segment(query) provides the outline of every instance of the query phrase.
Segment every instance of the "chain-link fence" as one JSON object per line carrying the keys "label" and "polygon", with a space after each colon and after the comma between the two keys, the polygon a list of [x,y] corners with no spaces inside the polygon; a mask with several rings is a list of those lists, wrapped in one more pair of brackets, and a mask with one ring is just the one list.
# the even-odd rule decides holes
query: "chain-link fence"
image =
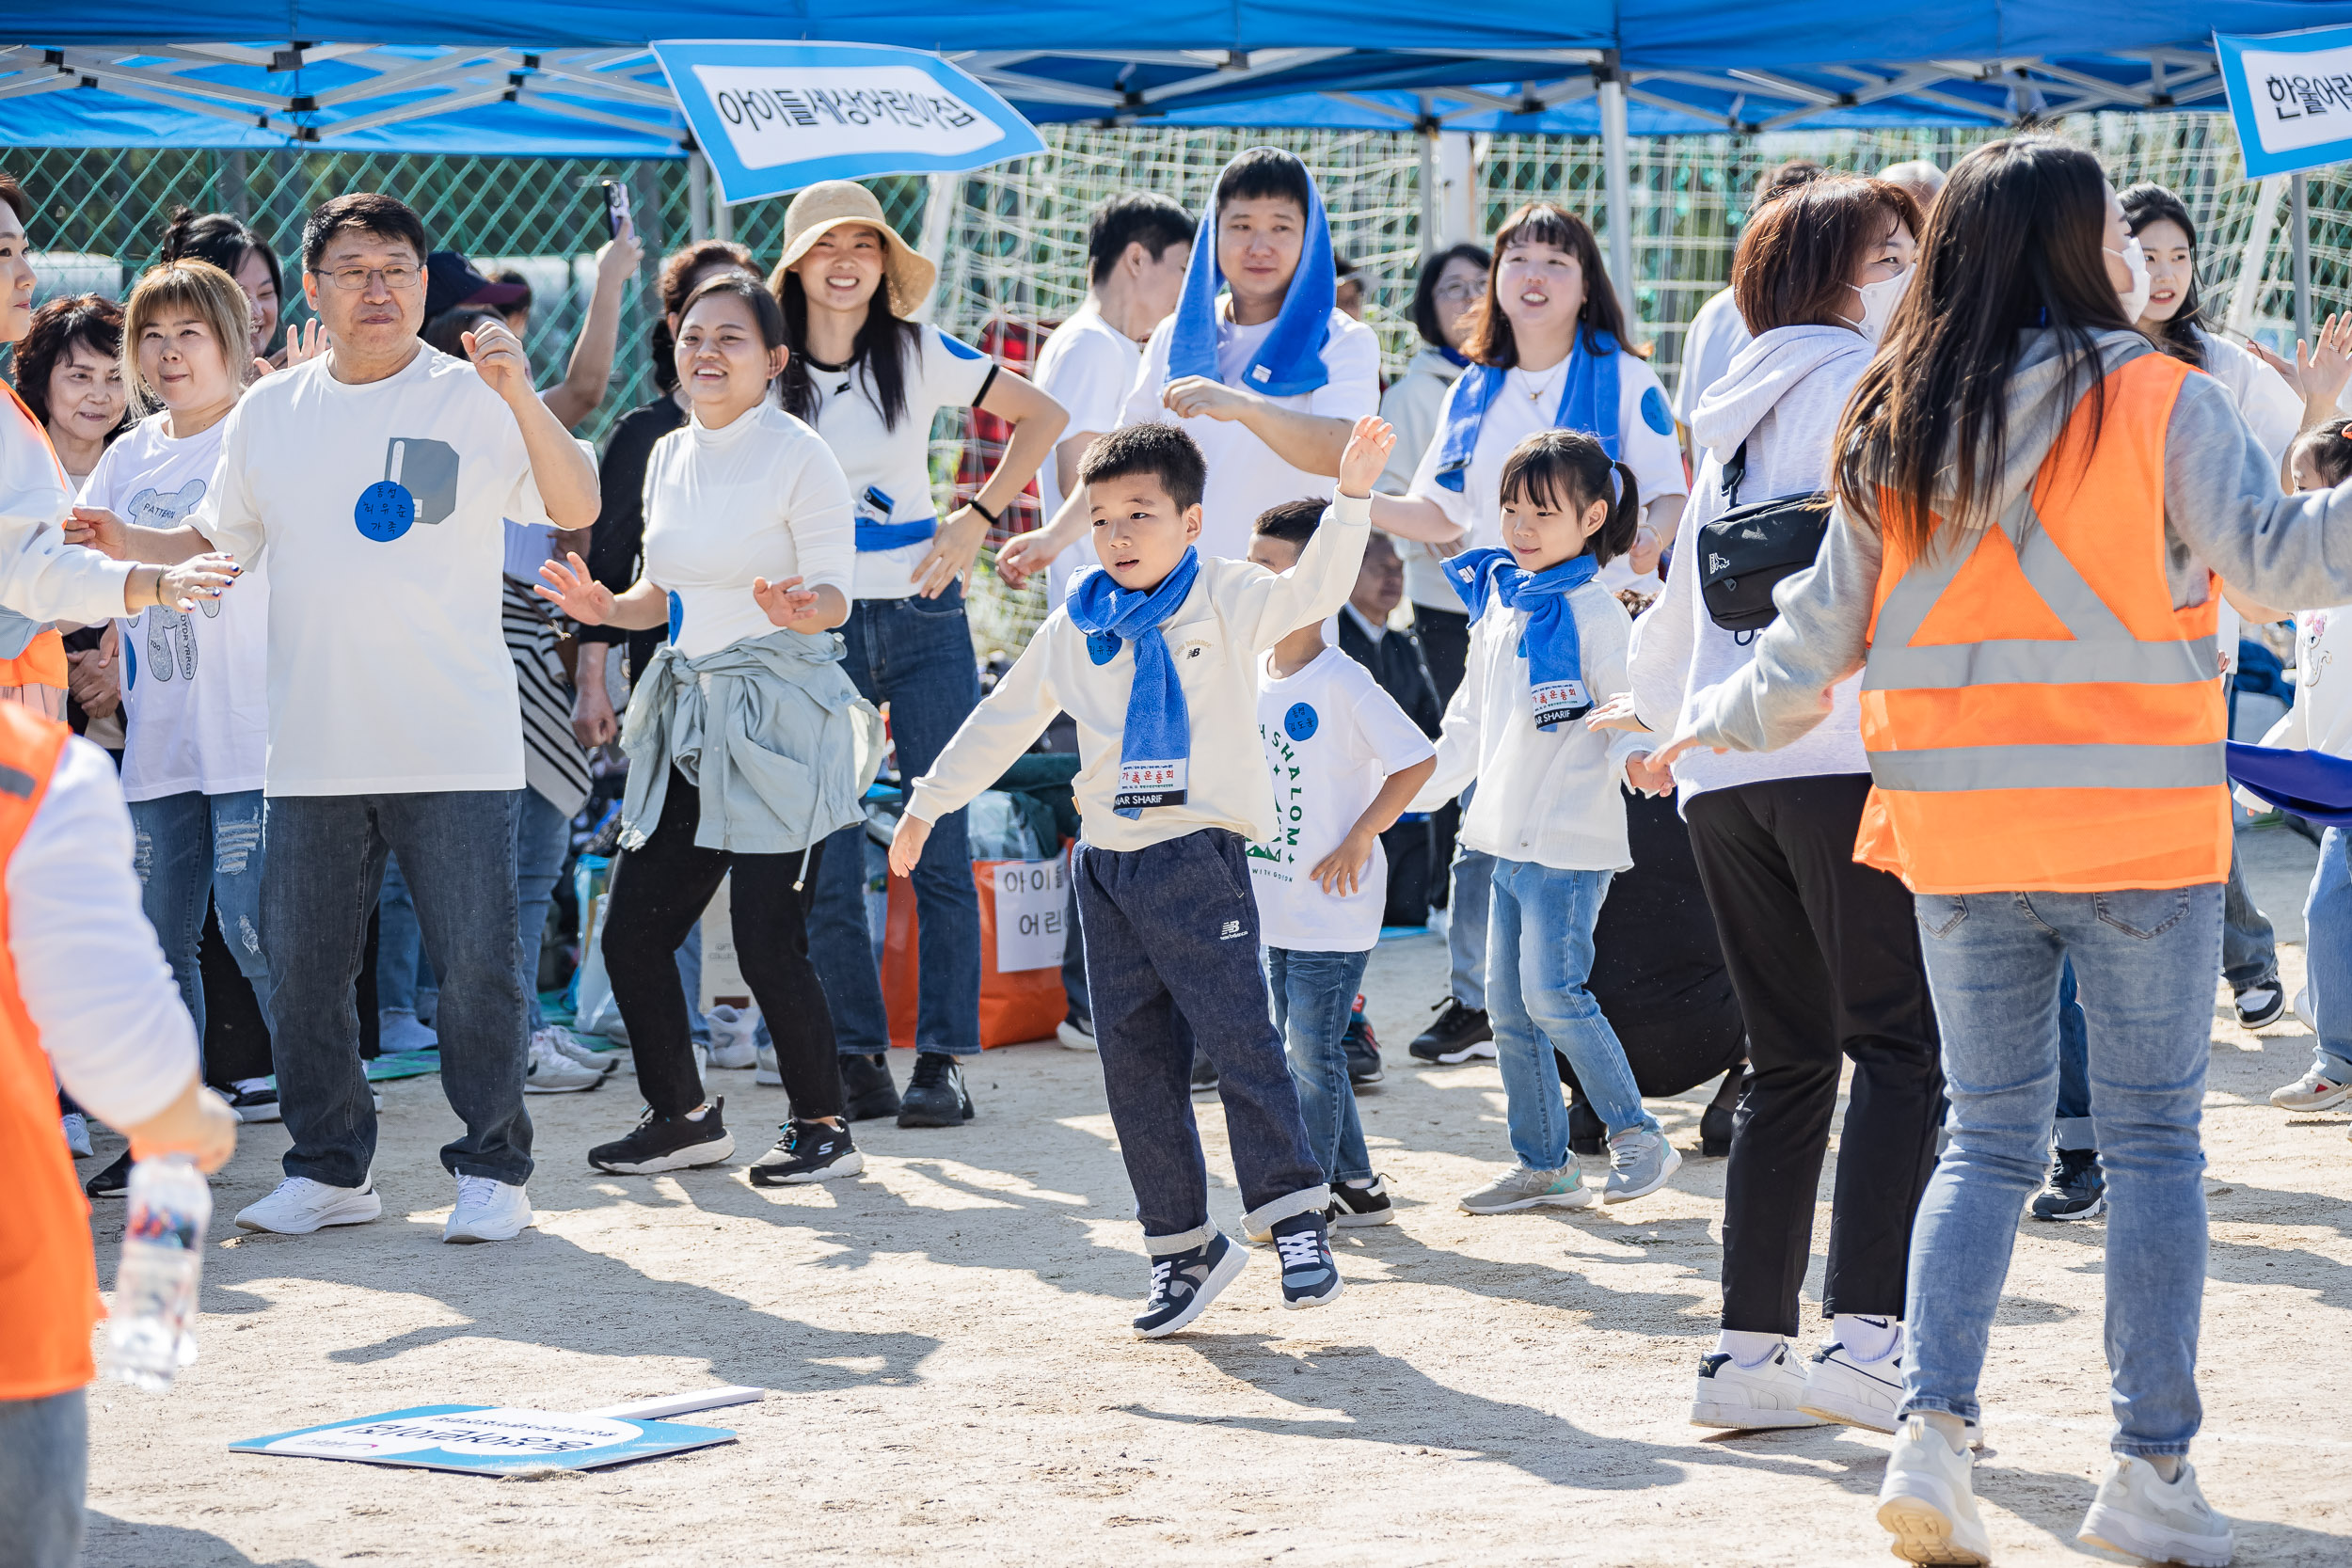
{"label": "chain-link fence", "polygon": [[[663,252],[723,225],[765,261],[778,254],[785,202],[763,200],[718,214],[683,163],[121,150],[0,150],[0,161],[40,202],[32,231],[44,292],[119,293],[153,257],[168,214],[180,205],[241,214],[286,258],[297,255],[303,216],[314,203],[348,190],[385,189],[418,208],[436,244],[530,276],[536,299],[526,345],[546,379],[559,372],[580,325],[594,273],[586,259],[605,238],[599,179],[627,181],[645,246],[643,285],[626,299],[612,392],[580,434],[597,438],[620,414],[654,394],[646,343],[654,272]],[[1422,226],[1421,138],[1409,133],[1056,128],[1040,156],[957,179],[877,181],[886,214],[904,235],[928,241],[943,264],[934,319],[1017,370],[1084,295],[1085,223],[1095,203],[1120,189],[1157,189],[1198,212],[1221,166],[1243,147],[1268,142],[1295,150],[1315,173],[1333,222],[1335,248],[1360,266],[1368,316],[1394,370],[1413,352],[1409,308]],[[1864,172],[1915,157],[1947,166],[1994,131],[1922,130],[1635,140],[1629,157],[1633,314],[1660,372],[1672,381],[1686,324],[1706,297],[1724,285],[1742,218],[1760,182],[1791,156]],[[2291,335],[2289,234],[2277,182],[2247,182],[2227,118],[2198,114],[2076,116],[2058,129],[2097,150],[2118,185],[2153,178],[2178,191],[2200,227],[2208,314],[2237,320],[2278,345]],[[1523,200],[1559,200],[1607,234],[1600,149],[1592,138],[1479,136],[1474,150],[1480,229],[1488,233]],[[2336,308],[2352,286],[2352,177],[2329,172],[2310,179],[2310,251],[2315,311]],[[985,650],[1018,648],[1044,610],[1041,589],[1011,594],[983,570],[973,595],[976,639]],[[934,471],[944,504],[970,493],[995,452],[961,413],[943,415],[934,435]],[[2236,297],[2250,261],[2261,282],[2250,301]],[[289,290],[288,322],[303,317],[298,290]],[[1016,529],[1035,521],[1026,506],[1006,519]]]}

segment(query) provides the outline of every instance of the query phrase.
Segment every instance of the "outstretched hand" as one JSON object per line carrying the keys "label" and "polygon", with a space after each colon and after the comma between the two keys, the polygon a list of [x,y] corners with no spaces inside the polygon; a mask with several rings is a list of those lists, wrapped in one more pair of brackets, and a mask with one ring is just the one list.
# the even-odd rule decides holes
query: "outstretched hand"
{"label": "outstretched hand", "polygon": [[1048,529],[1042,528],[1014,536],[997,553],[993,568],[996,578],[1015,592],[1025,587],[1030,577],[1047,568],[1058,551],[1049,553]]}
{"label": "outstretched hand", "polygon": [[196,556],[162,570],[155,589],[158,604],[187,613],[196,610],[199,599],[218,599],[237,579],[241,570],[234,559],[224,553],[214,552]]}
{"label": "outstretched hand", "polygon": [[753,596],[771,624],[779,627],[793,629],[815,610],[818,598],[818,589],[801,587],[804,578],[794,576],[771,584],[765,578],[755,578],[752,588]]}
{"label": "outstretched hand", "polygon": [[594,579],[581,557],[576,552],[567,552],[566,563],[550,561],[540,567],[541,583],[535,590],[542,597],[557,605],[571,619],[584,626],[605,625],[615,610],[615,596],[611,590]]}
{"label": "outstretched hand", "polygon": [[1358,419],[1339,464],[1338,493],[1354,499],[1369,499],[1394,449],[1396,438],[1394,428],[1374,414]]}

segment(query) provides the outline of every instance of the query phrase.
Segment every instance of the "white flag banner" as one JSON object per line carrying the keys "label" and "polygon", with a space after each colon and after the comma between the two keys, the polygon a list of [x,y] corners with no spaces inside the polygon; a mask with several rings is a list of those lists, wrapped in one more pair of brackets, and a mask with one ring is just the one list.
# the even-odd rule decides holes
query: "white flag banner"
{"label": "white flag banner", "polygon": [[2264,38],[2216,35],[2216,47],[2249,178],[2297,171],[2352,159],[2352,27],[2341,26]]}

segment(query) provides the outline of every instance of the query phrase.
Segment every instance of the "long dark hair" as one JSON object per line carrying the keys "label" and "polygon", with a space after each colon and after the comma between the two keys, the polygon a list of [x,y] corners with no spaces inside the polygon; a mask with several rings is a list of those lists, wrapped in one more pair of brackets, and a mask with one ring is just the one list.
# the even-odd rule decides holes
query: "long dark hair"
{"label": "long dark hair", "polygon": [[1601,527],[1587,538],[1584,550],[1603,565],[1630,552],[1637,536],[1641,518],[1639,487],[1630,467],[1611,459],[1598,439],[1589,434],[1555,428],[1534,433],[1520,442],[1505,459],[1498,493],[1503,505],[1526,499],[1549,510],[1581,515],[1596,500],[1607,501],[1610,510]]}
{"label": "long dark hair", "polygon": [[[854,338],[851,368],[863,361],[868,392],[887,429],[894,430],[909,414],[907,356],[919,351],[920,326],[890,313],[885,277],[867,304],[866,314]],[[789,356],[778,385],[783,406],[796,417],[814,424],[818,404],[807,346],[807,300],[797,272],[779,266],[768,285],[782,311]]]}
{"label": "long dark hair", "polygon": [[1601,353],[1596,333],[1606,332],[1629,353],[1645,356],[1628,338],[1621,309],[1592,230],[1579,217],[1549,202],[1532,202],[1516,211],[1495,235],[1492,247],[1494,265],[1488,273],[1486,291],[1468,333],[1464,351],[1469,358],[1490,367],[1512,368],[1519,358],[1510,322],[1499,305],[1496,290],[1503,255],[1514,243],[1544,243],[1568,252],[1579,261],[1585,298],[1578,315],[1586,352]]}
{"label": "long dark hair", "polygon": [[164,234],[158,260],[164,261],[186,259],[205,261],[233,277],[250,255],[260,255],[265,265],[282,314],[287,305],[281,261],[245,222],[229,212],[199,214],[184,205],[174,209]]}
{"label": "long dark hair", "polygon": [[[52,297],[36,310],[25,337],[16,345],[11,370],[18,393],[33,415],[44,427],[50,422],[49,384],[56,364],[78,342],[111,363],[120,363],[123,342],[123,310],[117,302],[95,293]],[[124,416],[108,439],[134,422],[134,411],[127,399]],[[233,368],[245,358],[241,352],[230,352],[230,362]]]}
{"label": "long dark hair", "polygon": [[[1833,444],[1836,494],[1848,515],[1919,555],[1933,542],[1938,479],[1948,467],[1956,493],[1944,520],[1965,528],[1982,522],[2007,451],[2006,401],[2029,327],[2045,326],[2062,337],[2064,368],[2059,393],[2068,408],[2087,390],[2092,399],[2094,444],[2105,414],[2094,332],[2131,329],[2103,260],[2107,188],[2102,168],[2090,152],[2055,136],[2031,135],[1987,143],[1962,159],[1929,216],[1915,281],[1895,311],[1883,347],[1855,388]],[[1880,489],[1892,492],[1892,512],[1882,514]]]}
{"label": "long dark hair", "polygon": [[2129,186],[2120,197],[2128,230],[2136,237],[2153,222],[2168,220],[2177,225],[2186,238],[2191,253],[2190,277],[2177,310],[2153,335],[2157,348],[2201,370],[2206,369],[2203,348],[2197,332],[2203,325],[2196,276],[2195,253],[2198,245],[2198,231],[2184,204],[2171,190],[2153,182]]}
{"label": "long dark hair", "polygon": [[1447,348],[1437,312],[1437,292],[1444,272],[1455,261],[1465,261],[1490,274],[1493,259],[1486,247],[1466,241],[1425,256],[1417,277],[1411,315],[1422,340],[1432,348]]}

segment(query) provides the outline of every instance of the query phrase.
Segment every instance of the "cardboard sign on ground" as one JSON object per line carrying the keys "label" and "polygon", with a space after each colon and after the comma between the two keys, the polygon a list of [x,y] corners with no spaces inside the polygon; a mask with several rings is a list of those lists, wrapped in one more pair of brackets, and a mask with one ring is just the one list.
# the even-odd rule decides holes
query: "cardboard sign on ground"
{"label": "cardboard sign on ground", "polygon": [[233,1443],[231,1451],[336,1459],[499,1476],[520,1470],[588,1469],[735,1441],[733,1431],[656,1420],[457,1404],[415,1407]]}

